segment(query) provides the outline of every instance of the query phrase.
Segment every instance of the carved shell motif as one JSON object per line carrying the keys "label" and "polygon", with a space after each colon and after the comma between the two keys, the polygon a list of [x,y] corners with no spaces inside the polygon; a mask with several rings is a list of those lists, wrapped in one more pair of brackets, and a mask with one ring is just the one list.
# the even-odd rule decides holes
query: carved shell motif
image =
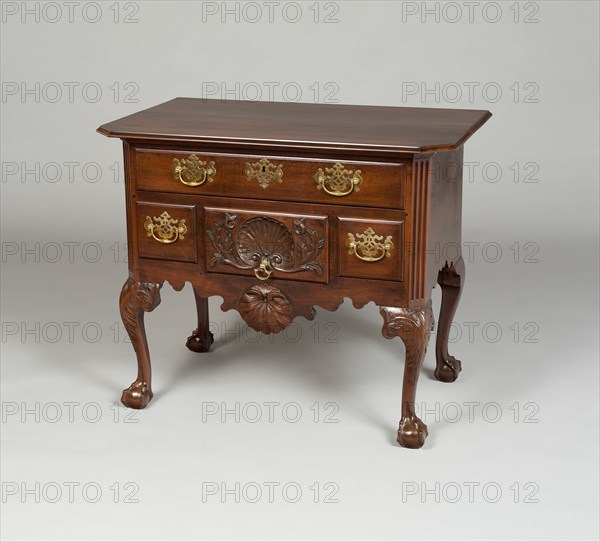
{"label": "carved shell motif", "polygon": [[290,302],[287,298],[279,289],[267,284],[260,284],[252,287],[243,294],[240,300],[238,309],[243,319],[249,326],[255,330],[266,334],[277,333],[288,327],[292,321],[292,306]]}
{"label": "carved shell motif", "polygon": [[263,258],[267,259],[270,266],[274,268],[280,267],[284,264],[291,265],[294,249],[294,240],[290,231],[279,221],[265,217],[249,219],[240,226],[237,236],[238,255],[244,263],[253,266],[260,263]]}
{"label": "carved shell motif", "polygon": [[325,246],[325,238],[320,234],[306,225],[306,218],[302,217],[293,221],[293,229],[272,218],[262,216],[249,219],[238,225],[238,215],[225,212],[222,220],[214,223],[206,232],[214,248],[213,256],[209,261],[210,268],[220,264],[231,265],[239,269],[257,269],[265,260],[271,270],[288,273],[304,271],[312,272],[319,276],[323,275],[323,270],[320,256]]}

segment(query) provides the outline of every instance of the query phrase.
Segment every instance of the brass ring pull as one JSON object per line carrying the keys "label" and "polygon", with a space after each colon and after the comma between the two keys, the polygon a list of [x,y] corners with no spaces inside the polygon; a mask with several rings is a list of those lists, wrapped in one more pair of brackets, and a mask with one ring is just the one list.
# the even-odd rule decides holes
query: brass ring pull
{"label": "brass ring pull", "polygon": [[392,251],[394,247],[392,240],[392,236],[387,236],[382,244],[383,236],[375,234],[374,230],[369,227],[361,234],[354,235],[349,233],[346,241],[346,245],[349,254],[354,254],[360,259],[366,262],[375,262],[381,260],[385,257],[390,257]]}
{"label": "brass ring pull", "polygon": [[260,280],[263,281],[268,280],[273,271],[269,267],[268,261],[265,257],[261,261],[260,266],[254,269],[255,276]]}
{"label": "brass ring pull", "polygon": [[172,170],[175,179],[188,186],[196,187],[205,183],[206,181],[213,182],[213,178],[216,174],[216,169],[214,161],[206,162],[200,160],[194,153],[186,159],[173,159]]}
{"label": "brass ring pull", "polygon": [[161,243],[168,244],[176,242],[179,239],[183,240],[184,236],[187,232],[187,228],[185,224],[185,219],[177,220],[171,218],[169,214],[165,211],[158,217],[153,217],[147,216],[144,224],[144,228],[147,232],[147,237],[152,237],[157,241]]}
{"label": "brass ring pull", "polygon": [[338,197],[346,196],[353,192],[359,192],[359,187],[363,180],[361,174],[360,170],[353,171],[345,169],[342,164],[338,162],[332,168],[318,169],[315,175],[315,181],[317,184],[317,189],[322,189],[328,194]]}

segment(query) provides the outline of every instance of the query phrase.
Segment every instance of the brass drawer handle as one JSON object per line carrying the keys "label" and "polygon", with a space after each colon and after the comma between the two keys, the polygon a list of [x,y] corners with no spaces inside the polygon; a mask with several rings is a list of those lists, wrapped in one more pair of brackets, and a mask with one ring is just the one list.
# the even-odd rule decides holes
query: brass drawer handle
{"label": "brass drawer handle", "polygon": [[353,192],[357,192],[361,189],[359,187],[363,180],[361,174],[360,170],[353,171],[345,169],[339,161],[331,168],[325,168],[324,172],[322,168],[318,169],[315,175],[315,180],[317,184],[317,189],[322,189],[327,193],[333,196],[339,197],[346,196]]}
{"label": "brass drawer handle", "polygon": [[267,258],[263,257],[261,261],[260,266],[254,269],[255,276],[260,280],[264,281],[268,279],[272,273],[272,271],[269,266]]}
{"label": "brass drawer handle", "polygon": [[206,181],[213,182],[213,178],[216,174],[216,169],[214,161],[206,162],[200,160],[194,153],[186,159],[173,159],[172,170],[175,179],[186,185],[195,187],[204,184]]}
{"label": "brass drawer handle", "polygon": [[265,158],[261,158],[257,163],[246,163],[245,169],[245,173],[248,181],[257,180],[261,188],[265,189],[273,182],[282,183],[283,173],[283,165],[275,165]]}
{"label": "brass drawer handle", "polygon": [[173,218],[165,211],[158,217],[154,217],[146,216],[146,219],[144,223],[144,228],[147,232],[147,237],[152,237],[157,241],[161,243],[168,244],[176,242],[179,239],[183,240],[184,236],[187,232],[187,228],[185,224],[185,219],[178,220]]}
{"label": "brass drawer handle", "polygon": [[354,254],[360,259],[367,262],[375,262],[390,256],[394,246],[392,240],[392,236],[387,236],[382,244],[383,236],[375,234],[373,229],[369,227],[361,234],[357,233],[356,235],[349,233],[346,241],[346,245],[349,254]]}

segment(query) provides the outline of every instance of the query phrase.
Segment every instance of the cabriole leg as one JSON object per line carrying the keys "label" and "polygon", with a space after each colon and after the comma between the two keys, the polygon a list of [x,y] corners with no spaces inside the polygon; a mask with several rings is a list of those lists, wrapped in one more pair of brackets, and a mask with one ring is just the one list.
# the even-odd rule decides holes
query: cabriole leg
{"label": "cabriole leg", "polygon": [[449,333],[460,298],[465,278],[465,266],[462,257],[454,263],[447,264],[439,271],[437,281],[441,288],[442,297],[436,342],[436,368],[434,374],[437,379],[443,382],[452,382],[456,380],[461,369],[461,361],[448,354],[448,343]]}
{"label": "cabriole leg", "polygon": [[424,444],[427,434],[427,426],[416,416],[415,409],[416,391],[419,374],[424,359],[430,332],[431,320],[431,301],[426,305],[409,309],[390,307],[381,307],[380,311],[384,319],[382,331],[383,336],[387,338],[400,337],[405,344],[406,352],[406,358],[404,371],[402,397],[402,415],[397,436],[397,441],[401,446],[409,448],[419,448]]}
{"label": "cabriole leg", "polygon": [[156,283],[137,282],[131,274],[123,287],[120,297],[120,311],[123,322],[137,356],[138,370],[137,378],[128,388],[123,391],[121,399],[122,403],[129,408],[142,409],[147,406],[153,395],[151,387],[151,365],[144,323],[144,313],[153,311],[160,302],[160,289],[162,284]]}
{"label": "cabriole leg", "polygon": [[197,327],[190,337],[187,338],[186,347],[192,351],[200,353],[207,352],[214,341],[213,333],[209,331],[209,318],[208,299],[200,296],[194,288],[195,301],[196,301],[198,323]]}

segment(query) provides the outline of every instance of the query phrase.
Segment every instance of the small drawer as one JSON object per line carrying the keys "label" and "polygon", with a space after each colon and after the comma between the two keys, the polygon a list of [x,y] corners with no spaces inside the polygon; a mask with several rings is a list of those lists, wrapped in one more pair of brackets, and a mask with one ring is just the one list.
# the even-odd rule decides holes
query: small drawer
{"label": "small drawer", "polygon": [[137,203],[137,210],[139,249],[139,257],[148,258],[197,263],[196,211],[194,206],[188,205],[177,205],[171,204],[167,205],[151,203]]}
{"label": "small drawer", "polygon": [[339,237],[338,241],[339,259],[339,276],[398,281],[403,281],[403,255],[404,221],[368,220],[362,220],[351,218],[339,218]]}
{"label": "small drawer", "polygon": [[205,207],[204,220],[204,236],[207,272],[235,274],[253,276],[260,280],[279,279],[300,280],[309,282],[328,283],[328,221],[326,216],[301,215],[223,208]]}
{"label": "small drawer", "polygon": [[152,149],[137,149],[134,153],[137,176],[137,189],[192,194],[222,194],[222,185],[224,161],[222,157],[197,153]]}
{"label": "small drawer", "polygon": [[362,162],[343,160],[324,160],[255,155],[245,155],[174,151],[139,148],[134,152],[136,167],[138,189],[180,193],[319,203],[399,209],[405,209],[406,163]]}

